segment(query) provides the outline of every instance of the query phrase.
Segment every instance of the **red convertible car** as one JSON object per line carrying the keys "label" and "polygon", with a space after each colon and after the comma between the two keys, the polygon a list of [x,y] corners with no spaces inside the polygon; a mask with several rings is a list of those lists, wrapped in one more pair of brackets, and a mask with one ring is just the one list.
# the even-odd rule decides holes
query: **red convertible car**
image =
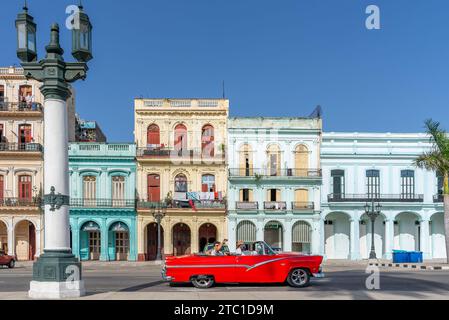
{"label": "red convertible car", "polygon": [[264,242],[257,242],[252,245],[253,250],[249,251],[244,251],[242,255],[238,255],[234,254],[222,256],[213,256],[202,254],[197,254],[179,257],[166,257],[162,272],[163,279],[173,284],[192,283],[196,288],[205,289],[212,287],[215,283],[283,283],[287,282],[290,286],[298,288],[307,287],[310,283],[312,277],[320,278],[324,277],[321,266],[323,260],[323,256],[312,256],[295,253],[277,253],[268,245]]}

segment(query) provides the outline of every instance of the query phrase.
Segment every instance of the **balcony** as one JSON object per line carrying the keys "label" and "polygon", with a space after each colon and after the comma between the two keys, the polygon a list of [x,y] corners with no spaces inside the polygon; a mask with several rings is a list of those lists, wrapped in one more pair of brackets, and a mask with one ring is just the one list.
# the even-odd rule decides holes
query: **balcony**
{"label": "balcony", "polygon": [[436,195],[433,198],[433,202],[436,203],[443,203],[444,201],[444,195],[440,194]]}
{"label": "balcony", "polygon": [[4,209],[5,208],[31,208],[36,209],[40,208],[41,204],[41,199],[39,198],[26,199],[24,198],[0,198],[0,208]]}
{"label": "balcony", "polygon": [[0,152],[23,152],[36,153],[40,153],[43,151],[43,147],[41,144],[35,143],[24,143],[26,144],[18,143],[0,143]]}
{"label": "balcony", "polygon": [[416,203],[420,203],[424,202],[424,195],[420,194],[421,195],[397,194],[381,194],[377,195],[359,194],[329,194],[328,197],[328,202],[370,202],[374,201],[375,202],[399,202]]}
{"label": "balcony", "polygon": [[286,211],[287,209],[287,203],[285,202],[264,202],[264,210],[275,211]]}
{"label": "balcony", "polygon": [[277,170],[265,169],[237,169],[229,169],[229,177],[240,177],[255,178],[259,177],[266,178],[280,177],[315,178],[322,178],[322,169],[281,169]]}
{"label": "balcony", "polygon": [[70,198],[70,207],[75,208],[135,208],[135,199],[82,199]]}
{"label": "balcony", "polygon": [[215,152],[214,156],[205,153],[200,149],[178,150],[160,145],[162,146],[157,147],[137,148],[137,157],[139,157],[141,161],[146,160],[169,160],[174,163],[178,162],[182,163],[186,161],[199,162],[217,162],[221,163],[225,161],[225,151]]}
{"label": "balcony", "polygon": [[315,206],[314,202],[292,202],[292,210],[295,211],[313,211],[315,208]]}
{"label": "balcony", "polygon": [[[137,201],[137,209],[144,210],[150,210],[154,208],[162,206],[168,209],[192,209],[192,208],[188,200],[184,201],[173,200],[169,203],[156,202],[146,201]],[[203,200],[199,201],[194,201],[195,209],[218,209],[222,210],[226,209],[226,201],[222,200]]]}
{"label": "balcony", "polygon": [[0,115],[7,113],[28,113],[32,114],[41,115],[43,110],[42,105],[39,103],[34,102],[30,103],[24,102],[8,102],[4,100],[0,100]]}
{"label": "balcony", "polygon": [[242,211],[249,210],[247,211],[254,210],[258,210],[259,206],[258,202],[236,202],[236,209],[239,210],[244,210]]}

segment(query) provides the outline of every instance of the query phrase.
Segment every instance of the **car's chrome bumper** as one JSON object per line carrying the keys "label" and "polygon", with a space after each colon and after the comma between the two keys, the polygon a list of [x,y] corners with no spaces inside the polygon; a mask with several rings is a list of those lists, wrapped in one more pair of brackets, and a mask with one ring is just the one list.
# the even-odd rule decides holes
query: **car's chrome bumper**
{"label": "car's chrome bumper", "polygon": [[166,275],[166,265],[164,265],[161,272],[162,274],[162,278],[164,281],[171,282],[173,279],[174,281],[174,278]]}
{"label": "car's chrome bumper", "polygon": [[318,273],[314,273],[313,276],[315,278],[325,278],[325,274],[322,272]]}

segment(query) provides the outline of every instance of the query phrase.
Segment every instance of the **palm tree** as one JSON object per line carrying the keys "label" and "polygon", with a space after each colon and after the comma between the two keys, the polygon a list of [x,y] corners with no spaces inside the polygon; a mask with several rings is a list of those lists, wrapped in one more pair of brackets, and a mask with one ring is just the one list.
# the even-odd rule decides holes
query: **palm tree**
{"label": "palm tree", "polygon": [[425,121],[426,132],[430,137],[430,141],[432,144],[432,149],[418,157],[414,162],[417,167],[438,172],[440,174],[444,177],[443,184],[444,208],[444,222],[445,232],[446,254],[447,259],[446,262],[449,263],[449,138],[445,130],[440,128],[440,123],[430,119]]}

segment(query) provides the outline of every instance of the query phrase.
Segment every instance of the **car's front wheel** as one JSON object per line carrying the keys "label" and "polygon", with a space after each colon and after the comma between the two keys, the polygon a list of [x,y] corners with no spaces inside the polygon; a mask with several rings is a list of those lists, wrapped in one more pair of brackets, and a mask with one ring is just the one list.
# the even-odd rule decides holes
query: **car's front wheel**
{"label": "car's front wheel", "polygon": [[8,265],[8,268],[13,269],[15,266],[15,261],[13,260],[11,260]]}
{"label": "car's front wheel", "polygon": [[291,271],[287,279],[288,284],[293,287],[298,288],[302,288],[306,287],[310,285],[310,273],[305,269],[299,268]]}
{"label": "car's front wheel", "polygon": [[202,289],[207,289],[212,287],[215,283],[213,277],[209,276],[199,276],[197,277],[193,277],[191,280],[192,284],[197,288]]}

